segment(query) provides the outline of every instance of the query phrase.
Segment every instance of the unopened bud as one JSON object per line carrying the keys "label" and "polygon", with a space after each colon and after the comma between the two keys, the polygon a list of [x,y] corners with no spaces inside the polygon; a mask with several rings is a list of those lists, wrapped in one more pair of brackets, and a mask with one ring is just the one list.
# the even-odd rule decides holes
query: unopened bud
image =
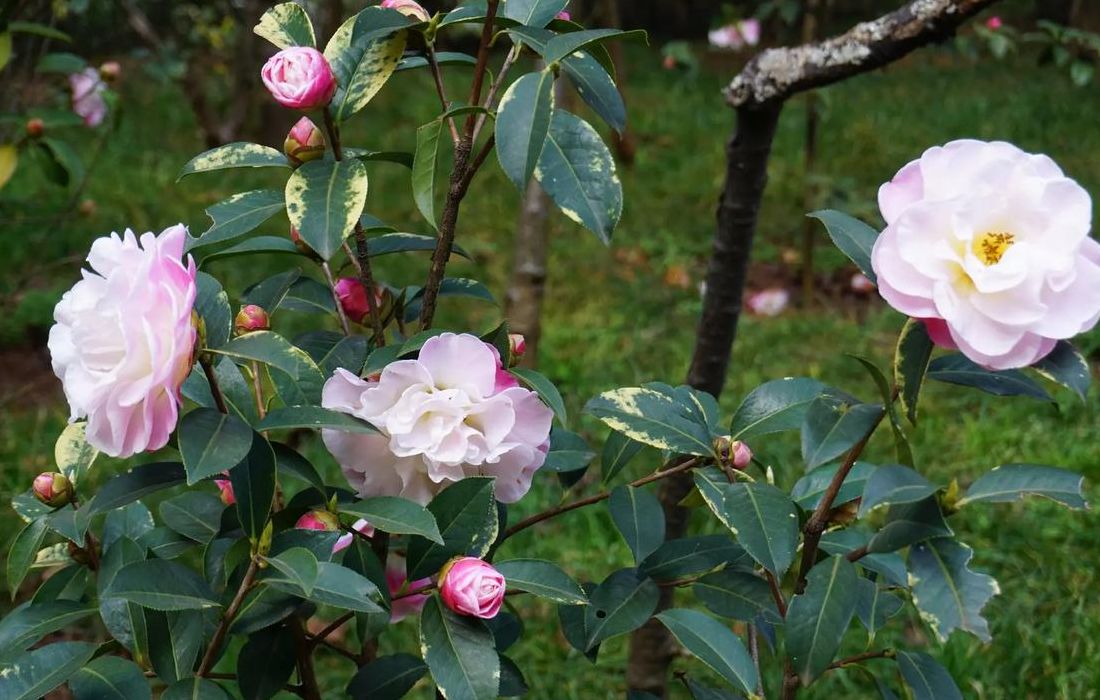
{"label": "unopened bud", "polygon": [[96,201],[89,198],[81,201],[78,207],[78,210],[81,215],[87,217],[91,217],[96,214],[98,207]]}
{"label": "unopened bud", "polygon": [[298,250],[304,255],[313,259],[318,260],[322,259],[316,253],[302,238],[299,232],[295,227],[291,226],[289,234],[290,238]]}
{"label": "unopened bud", "polygon": [[867,276],[860,272],[856,272],[852,277],[850,281],[850,287],[855,293],[863,295],[869,294],[875,291],[876,285]]}
{"label": "unopened bud", "polygon": [[252,304],[242,306],[236,317],[234,323],[234,327],[237,334],[241,335],[252,332],[266,330],[270,328],[269,318],[267,313],[262,307]]}
{"label": "unopened bud", "polygon": [[395,10],[412,19],[422,22],[426,22],[430,20],[430,16],[427,10],[414,0],[383,0],[381,7]]}
{"label": "unopened bud", "polygon": [[27,135],[31,138],[38,138],[45,132],[45,125],[42,119],[38,118],[32,118],[27,121],[25,128]]}
{"label": "unopened bud", "polygon": [[744,470],[751,464],[753,457],[753,452],[743,441],[733,440],[727,436],[716,438],[713,445],[717,458],[723,466],[732,467],[738,470]]}
{"label": "unopened bud", "polygon": [[294,527],[300,529],[324,531],[336,531],[340,528],[337,516],[330,512],[322,510],[314,510],[306,513],[299,518]]}
{"label": "unopened bud", "polygon": [[215,484],[219,490],[220,499],[226,506],[230,506],[236,504],[235,495],[232,483],[229,479],[214,479]]}
{"label": "unopened bud", "polygon": [[[371,311],[365,288],[357,278],[342,278],[337,281],[334,290],[344,312],[348,319],[358,323],[364,323]],[[372,300],[374,309],[381,319],[385,320],[392,310],[393,300],[392,293],[384,287],[376,285]]]}
{"label": "unopened bud", "polygon": [[521,334],[513,334],[508,334],[509,346],[509,366],[513,366],[517,364],[520,358],[524,356],[526,352],[526,344],[525,337]]}
{"label": "unopened bud", "polygon": [[121,65],[116,61],[109,61],[102,64],[99,68],[99,75],[102,80],[108,83],[116,81],[121,72]]}
{"label": "unopened bud", "polygon": [[65,475],[58,472],[44,472],[34,479],[32,489],[35,497],[44,504],[54,508],[58,508],[72,502],[73,492],[71,483]]}
{"label": "unopened bud", "polygon": [[555,19],[565,21],[571,21],[571,16],[570,12],[566,11],[562,11],[556,15]]}
{"label": "unopened bud", "polygon": [[325,139],[319,128],[307,117],[302,117],[289,131],[284,144],[284,152],[291,161],[296,165],[320,158],[325,154]]}

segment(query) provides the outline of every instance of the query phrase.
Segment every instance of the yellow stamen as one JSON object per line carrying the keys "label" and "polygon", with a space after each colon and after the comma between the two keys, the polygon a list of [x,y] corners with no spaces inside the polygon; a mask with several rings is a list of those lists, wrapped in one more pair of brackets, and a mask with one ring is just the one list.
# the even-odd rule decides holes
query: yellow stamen
{"label": "yellow stamen", "polygon": [[987,267],[999,263],[1005,253],[1014,243],[1015,235],[1005,232],[987,232],[974,239],[972,247],[974,253]]}

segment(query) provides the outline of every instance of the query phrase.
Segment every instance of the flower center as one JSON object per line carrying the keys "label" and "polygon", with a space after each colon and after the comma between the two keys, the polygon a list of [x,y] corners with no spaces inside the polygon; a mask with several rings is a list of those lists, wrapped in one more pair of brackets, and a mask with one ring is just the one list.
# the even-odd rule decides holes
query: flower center
{"label": "flower center", "polygon": [[987,267],[999,263],[1005,253],[1015,243],[1015,235],[1005,232],[987,232],[973,240],[973,252]]}

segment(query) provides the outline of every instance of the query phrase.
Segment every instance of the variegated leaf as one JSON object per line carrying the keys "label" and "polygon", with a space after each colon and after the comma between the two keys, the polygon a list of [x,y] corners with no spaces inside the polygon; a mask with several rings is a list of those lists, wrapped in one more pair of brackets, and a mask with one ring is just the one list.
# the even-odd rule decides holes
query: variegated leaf
{"label": "variegated leaf", "polygon": [[336,75],[338,87],[330,106],[335,118],[340,121],[345,120],[364,107],[383,86],[395,70],[404,52],[407,36],[403,28],[408,22],[400,13],[377,7],[369,7],[348,20],[338,29],[327,45],[324,52]]}
{"label": "variegated leaf", "polygon": [[303,164],[289,179],[286,186],[286,201],[288,217],[305,242],[324,259],[328,260],[336,253],[362,213],[365,204],[368,187],[367,168],[357,160],[332,161],[328,160],[317,160]]}
{"label": "variegated leaf", "polygon": [[286,156],[275,148],[247,142],[235,142],[209,150],[194,157],[185,165],[177,179],[180,179],[190,174],[242,167],[280,167],[289,168],[290,164]]}
{"label": "variegated leaf", "polygon": [[294,46],[304,46],[313,47],[316,43],[314,30],[307,14],[302,6],[293,2],[285,2],[270,8],[264,14],[254,29],[254,33],[282,49]]}

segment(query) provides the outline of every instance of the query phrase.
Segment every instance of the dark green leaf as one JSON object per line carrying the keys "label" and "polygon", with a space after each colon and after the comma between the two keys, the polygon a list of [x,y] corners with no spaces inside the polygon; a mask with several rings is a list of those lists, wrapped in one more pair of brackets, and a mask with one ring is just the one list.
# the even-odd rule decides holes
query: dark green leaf
{"label": "dark green leaf", "polygon": [[500,101],[495,128],[497,156],[504,172],[518,189],[525,190],[538,162],[548,135],[553,109],[553,87],[556,76],[549,69],[526,74],[514,82],[504,94]]}
{"label": "dark green leaf", "polygon": [[193,677],[175,683],[168,687],[161,696],[160,700],[231,700],[231,696],[216,683],[205,678]]}
{"label": "dark green leaf", "polygon": [[745,440],[760,435],[800,429],[810,404],[827,390],[827,386],[814,379],[806,378],[786,378],[765,383],[748,394],[734,415],[731,425],[731,432],[735,439]]}
{"label": "dark green leaf", "polygon": [[585,30],[558,35],[547,42],[542,52],[544,60],[549,64],[558,62],[590,44],[599,43],[613,38],[618,39],[637,39],[646,40],[646,33],[640,30],[628,31],[613,29],[596,29],[592,30]]}
{"label": "dark green leaf", "polygon": [[996,468],[978,478],[970,487],[963,498],[959,500],[958,505],[977,502],[1009,502],[1019,500],[1027,496],[1041,496],[1075,509],[1087,509],[1088,505],[1083,492],[1084,477],[1073,472],[1055,467],[1025,464],[1008,464]]}
{"label": "dark green leaf", "polygon": [[247,456],[231,469],[229,473],[235,496],[237,513],[245,533],[251,538],[258,538],[267,522],[269,513],[274,500],[276,481],[276,464],[272,446],[258,433],[254,433],[252,446]]}
{"label": "dark green leaf", "polygon": [[1092,377],[1088,362],[1081,353],[1074,348],[1068,341],[1059,341],[1054,350],[1032,367],[1044,376],[1074,391],[1082,400],[1086,400]]}
{"label": "dark green leaf", "polygon": [[290,164],[286,156],[281,152],[271,147],[245,142],[235,142],[209,150],[193,158],[186,164],[178,177],[180,179],[190,174],[242,167],[278,167],[289,168]]}
{"label": "dark green leaf", "polygon": [[287,182],[285,195],[288,216],[292,225],[298,230],[303,241],[325,260],[329,260],[339,251],[344,240],[352,230],[363,211],[368,188],[367,168],[358,160],[339,161],[322,159],[308,162],[296,169]]}
{"label": "dark green leaf", "polygon": [[1022,396],[1045,401],[1053,400],[1043,387],[1019,370],[996,371],[984,369],[961,354],[955,354],[937,358],[931,362],[927,374],[928,378],[942,382],[975,388],[990,394],[1000,396]]}
{"label": "dark green leaf", "polygon": [[744,621],[752,621],[760,614],[773,623],[781,621],[773,595],[766,581],[753,573],[727,569],[709,574],[695,583],[692,591],[706,607],[718,615]]}
{"label": "dark green leaf", "polygon": [[879,233],[864,222],[841,212],[833,210],[820,210],[807,215],[821,221],[835,245],[856,264],[863,273],[873,282],[877,284],[877,278],[871,262],[871,254]]}
{"label": "dark green leaf", "polygon": [[498,696],[500,669],[500,663],[491,632],[481,620],[455,614],[441,605],[438,598],[433,596],[427,602],[421,614],[420,625],[420,642],[423,655],[436,685],[448,700],[493,700]]}
{"label": "dark green leaf", "polygon": [[[80,72],[87,67],[87,61],[77,55],[66,52],[56,52],[47,54],[40,59],[36,66],[36,71],[40,73],[57,73],[67,75]],[[0,61],[0,68],[3,68],[3,61]],[[10,35],[6,41],[10,41]],[[10,54],[10,43],[8,50]]]}
{"label": "dark green leaf", "polygon": [[153,555],[162,559],[171,559],[176,558],[195,546],[195,542],[178,534],[173,530],[167,527],[157,527],[141,537],[138,542],[142,546],[150,550]]}
{"label": "dark green leaf", "polygon": [[435,519],[444,544],[440,545],[420,537],[413,537],[409,543],[407,560],[408,578],[414,580],[435,574],[448,559],[457,555],[484,556],[496,539],[499,529],[499,523],[494,495],[494,478],[474,477],[465,479],[446,488],[433,499],[427,507]]}
{"label": "dark green leaf", "polygon": [[439,141],[443,126],[443,119],[437,119],[417,129],[416,149],[411,174],[412,187],[414,200],[419,211],[433,228],[438,228],[435,213],[435,180]]}
{"label": "dark green leaf", "polygon": [[[908,587],[908,576],[905,563],[897,553],[866,554],[859,559],[858,565],[881,576],[885,582],[897,587]],[[820,542],[820,549],[830,555],[846,555],[855,550],[867,546],[870,539],[870,534],[854,528],[834,530],[824,533]]]}
{"label": "dark green leaf", "polygon": [[427,665],[420,659],[409,654],[400,653],[381,657],[361,667],[348,686],[347,693],[354,700],[398,700],[406,695],[416,683],[428,670]]}
{"label": "dark green leaf", "polygon": [[835,459],[866,438],[877,426],[884,414],[883,406],[876,404],[853,404],[830,397],[822,397],[812,403],[806,413],[802,431],[802,455],[809,470]]}
{"label": "dark green leaf", "polygon": [[787,647],[793,661],[795,670],[800,676],[804,685],[808,685],[825,671],[832,662],[855,611],[858,595],[858,575],[853,565],[843,557],[835,556],[816,564],[808,573],[806,591],[791,600],[786,619]]}
{"label": "dark green leaf", "polygon": [[[368,239],[368,254],[372,257],[404,252],[427,251],[433,251],[438,243],[436,237],[410,233],[394,232]],[[455,244],[452,253],[470,259],[470,255],[460,246]]]}
{"label": "dark green leaf", "polygon": [[7,659],[20,654],[46,635],[61,629],[95,612],[95,607],[89,604],[65,600],[58,600],[37,603],[27,602],[20,605],[8,613],[0,622],[0,659]]}
{"label": "dark green leaf", "polygon": [[6,700],[37,700],[65,682],[89,661],[97,648],[95,644],[80,642],[57,642],[34,650],[20,656],[13,661],[0,664],[0,696]]}
{"label": "dark green leaf", "polygon": [[922,619],[930,625],[940,640],[945,642],[950,634],[957,629],[969,632],[987,643],[991,638],[987,622],[981,615],[981,610],[990,599],[1000,591],[997,582],[990,576],[973,572],[968,565],[974,553],[969,547],[951,538],[937,538],[913,545],[909,554],[910,578],[914,602],[920,611]]}
{"label": "dark green leaf", "polygon": [[740,691],[749,694],[755,692],[758,676],[753,660],[739,638],[724,625],[701,612],[685,609],[674,609],[662,612],[656,616],[683,645],[689,651]]}
{"label": "dark green leaf", "polygon": [[874,535],[868,544],[869,551],[876,553],[891,552],[928,539],[951,536],[953,533],[944,518],[938,502],[934,496],[921,501],[893,506],[889,509],[886,522],[882,529]]}
{"label": "dark green leaf", "polygon": [[254,190],[236,194],[206,209],[206,213],[213,221],[213,225],[197,239],[189,239],[187,248],[189,251],[205,246],[229,241],[249,233],[285,208],[284,193],[276,190]]}
{"label": "dark green leaf", "polygon": [[589,466],[595,455],[582,436],[559,427],[555,427],[551,430],[549,451],[543,464],[542,469],[555,472],[573,472],[584,469]]}
{"label": "dark green leaf", "polygon": [[562,66],[580,96],[607,124],[620,133],[626,129],[626,108],[622,97],[612,78],[602,64],[586,52],[576,52],[562,60]]}
{"label": "dark green leaf", "polygon": [[277,470],[280,475],[290,474],[306,482],[322,495],[327,495],[328,492],[322,479],[311,463],[294,450],[282,444],[274,443],[273,447],[276,458]]}
{"label": "dark green leaf", "polygon": [[241,461],[249,452],[253,439],[253,430],[240,419],[209,408],[198,408],[185,415],[180,422],[178,438],[180,452],[187,472],[188,484],[193,485],[201,480],[228,470]]}
{"label": "dark green leaf", "polygon": [[64,186],[75,185],[84,179],[85,169],[80,157],[71,145],[61,140],[46,137],[39,139],[39,146],[46,156],[54,165],[53,172],[57,173],[57,183]]}
{"label": "dark green leaf", "polygon": [[917,420],[919,395],[931,360],[931,356],[934,346],[929,336],[924,322],[916,319],[909,319],[899,336],[893,365],[894,382],[898,391],[898,398],[902,409],[906,414],[910,422],[915,425]]}
{"label": "dark green leaf", "polygon": [[149,608],[165,611],[199,609],[220,606],[217,597],[202,578],[189,568],[175,562],[153,559],[130,563],[120,569],[105,592],[103,597],[120,598]]}
{"label": "dark green leaf", "polygon": [[237,660],[237,677],[242,696],[246,700],[268,700],[281,692],[295,668],[295,640],[287,627],[274,627],[251,636],[241,650]]}
{"label": "dark green leaf", "polygon": [[861,518],[873,509],[882,505],[910,503],[923,500],[936,493],[939,489],[924,477],[909,467],[898,465],[885,465],[874,470],[866,480],[859,511]]}
{"label": "dark green leaf", "polygon": [[746,552],[726,535],[704,535],[686,537],[667,541],[662,544],[638,565],[641,572],[657,580],[672,580],[688,576],[707,572],[722,566],[748,559]]}
{"label": "dark green leaf", "polygon": [[872,641],[877,630],[883,627],[888,619],[899,612],[905,603],[895,595],[886,591],[874,582],[865,578],[859,578],[858,583],[858,598],[856,610],[856,614],[862,624],[868,631]]}
{"label": "dark green leaf", "polygon": [[148,700],[152,697],[150,687],[141,668],[131,661],[115,656],[103,656],[92,661],[78,670],[69,681],[69,686],[76,700]]}
{"label": "dark green leaf", "polygon": [[515,367],[508,370],[523,384],[537,393],[542,400],[552,409],[562,425],[567,425],[568,418],[564,401],[557,387],[546,377],[537,371],[524,368]]}
{"label": "dark green leaf", "polygon": [[623,569],[613,573],[589,594],[590,604],[584,610],[584,624],[586,633],[585,646],[589,651],[606,639],[633,631],[646,622],[655,611],[659,600],[660,592],[655,582],[634,569]]}
{"label": "dark green leaf", "polygon": [[608,503],[611,517],[633,555],[636,564],[640,564],[646,557],[657,549],[664,540],[665,530],[664,512],[656,496],[644,489],[623,485],[612,491]]}
{"label": "dark green leaf", "polygon": [[[839,468],[841,464],[832,464],[817,468],[800,478],[792,488],[791,497],[803,510],[811,511],[816,508]],[[834,501],[834,507],[842,505],[861,497],[868,478],[877,468],[872,464],[857,461],[849,472]]]}
{"label": "dark green leaf", "polygon": [[765,483],[737,483],[728,485],[725,489],[722,508],[725,514],[725,521],[735,534],[738,542],[755,560],[778,577],[782,576],[793,560],[799,532],[799,521],[796,506],[782,491]]}
{"label": "dark green leaf", "polygon": [[251,304],[259,306],[270,313],[274,312],[282,303],[292,286],[301,276],[301,270],[296,268],[269,277],[249,287],[243,292],[241,300],[243,304]]}
{"label": "dark green leaf", "polygon": [[896,457],[898,462],[904,465],[914,466],[915,462],[909,439],[905,431],[905,426],[896,406],[894,391],[895,390],[881,369],[873,362],[864,358],[852,355],[853,358],[860,362],[872,377],[879,389],[886,415],[889,420],[895,440]]}
{"label": "dark green leaf", "polygon": [[611,431],[605,443],[601,455],[601,465],[602,479],[605,484],[609,483],[638,453],[644,446],[619,432]]}
{"label": "dark green leaf", "polygon": [[504,5],[502,13],[505,18],[514,20],[522,25],[539,28],[544,27],[562,11],[566,9],[569,0],[510,0]]}
{"label": "dark green leaf", "polygon": [[183,464],[172,462],[156,462],[136,466],[128,472],[115,476],[98,489],[93,499],[85,506],[93,513],[100,513],[127,505],[159,490],[184,483],[187,478]]}
{"label": "dark green leaf", "polygon": [[271,7],[264,13],[259,22],[253,29],[254,33],[282,49],[294,46],[312,47],[316,45],[314,30],[307,14],[303,7],[293,2],[286,2]]}
{"label": "dark green leaf", "polygon": [[406,534],[417,535],[443,546],[444,541],[439,531],[435,518],[429,510],[409,500],[395,497],[375,497],[351,504],[340,505],[340,512],[367,520],[379,530],[393,534]]}
{"label": "dark green leaf", "polygon": [[282,584],[282,590],[287,590],[291,592],[301,592],[306,598],[311,595],[319,574],[319,564],[318,560],[311,551],[303,547],[292,547],[280,552],[275,556],[264,559],[271,566],[261,580],[269,585]]}
{"label": "dark green leaf", "polygon": [[252,360],[274,367],[289,375],[292,379],[299,380],[305,378],[307,371],[320,373],[316,365],[304,351],[291,345],[289,341],[277,334],[270,331],[257,331],[240,336],[234,339],[217,352],[237,359]]}
{"label": "dark green leaf", "polygon": [[582,605],[587,603],[587,597],[579,585],[555,564],[547,561],[532,559],[515,559],[494,564],[498,571],[505,577],[508,589],[525,591],[564,605]]}
{"label": "dark green leaf", "polygon": [[331,429],[354,433],[375,434],[379,431],[372,425],[349,414],[316,406],[291,406],[272,410],[256,427],[258,431],[294,429]]}
{"label": "dark green leaf", "polygon": [[150,663],[160,679],[167,683],[173,683],[192,675],[193,668],[203,648],[204,619],[202,612],[195,610],[185,610],[174,612],[164,612],[147,608],[144,612],[145,624],[148,634],[148,640]]}
{"label": "dark green leaf", "polygon": [[219,498],[211,493],[187,492],[161,503],[159,510],[160,516],[166,525],[178,533],[204,545],[209,543],[218,532],[221,514],[225,507]]}
{"label": "dark green leaf", "polygon": [[930,656],[925,653],[898,651],[896,659],[903,678],[913,694],[913,700],[962,700],[963,696],[947,670]]}
{"label": "dark green leaf", "polygon": [[200,267],[205,267],[208,263],[218,259],[257,254],[276,254],[299,255],[303,254],[288,237],[272,236],[256,236],[240,243],[205,255],[199,263]]}
{"label": "dark green leaf", "polygon": [[9,547],[6,570],[6,576],[13,601],[17,593],[20,585],[34,561],[47,529],[47,518],[40,518],[27,523],[17,534]]}

